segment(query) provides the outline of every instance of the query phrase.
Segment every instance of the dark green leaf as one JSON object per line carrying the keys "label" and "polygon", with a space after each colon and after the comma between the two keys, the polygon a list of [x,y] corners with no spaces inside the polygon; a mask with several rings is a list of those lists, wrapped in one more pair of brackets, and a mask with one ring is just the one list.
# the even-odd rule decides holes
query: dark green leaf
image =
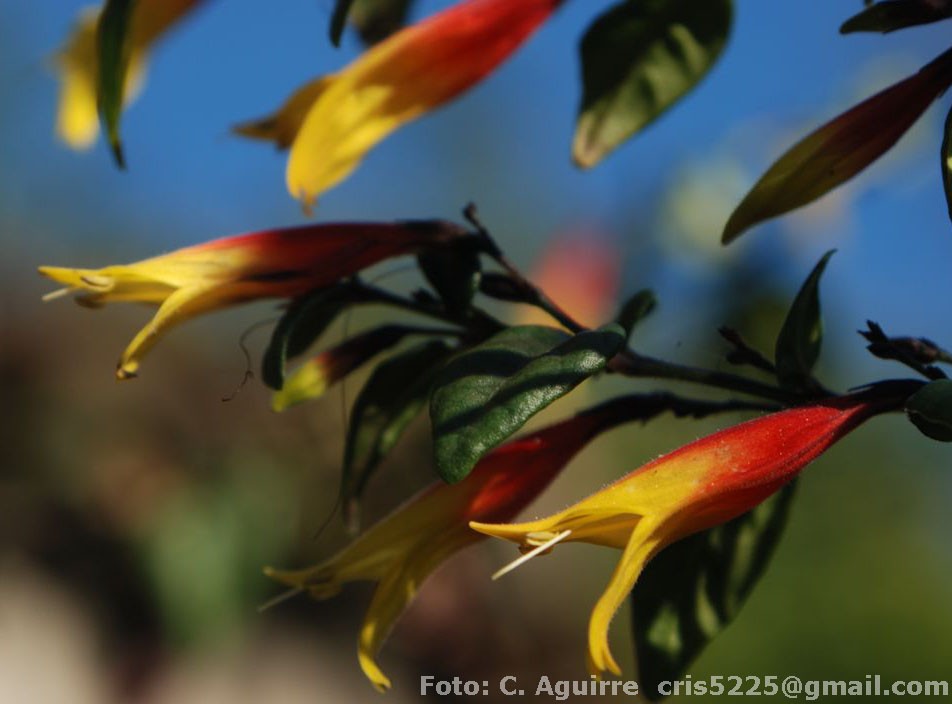
{"label": "dark green leaf", "polygon": [[632,593],[632,623],[639,677],[644,695],[653,702],[663,698],[658,691],[659,682],[682,679],[687,669],[708,643],[733,620],[755,585],[763,575],[784,528],[794,492],[793,482],[756,508],[730,522],[688,537],[666,548],[647,565]]}
{"label": "dark green leaf", "polygon": [[845,22],[839,30],[843,34],[858,32],[877,32],[886,33],[909,27],[936,22],[952,16],[952,3],[948,2],[941,3],[934,0],[884,0],[868,7]]}
{"label": "dark green leaf", "polygon": [[944,135],[941,150],[941,168],[943,183],[950,219],[952,219],[952,109],[950,109],[945,122]]}
{"label": "dark green leaf", "polygon": [[383,40],[404,26],[413,0],[356,0],[350,13],[351,23],[357,30],[361,38],[366,44],[371,45]]}
{"label": "dark green leaf", "polygon": [[778,337],[775,352],[775,362],[778,379],[784,387],[794,389],[809,389],[815,387],[812,375],[812,370],[818,359],[822,344],[823,328],[819,292],[819,284],[828,262],[836,250],[831,250],[824,255],[803,284],[788,313]]}
{"label": "dark green leaf", "polygon": [[652,290],[644,289],[636,293],[626,301],[614,320],[626,331],[626,336],[630,337],[636,325],[653,312],[657,305],[657,299]]}
{"label": "dark green leaf", "polygon": [[457,316],[464,315],[469,308],[475,294],[479,288],[481,273],[479,254],[470,247],[465,246],[436,248],[425,251],[418,255],[418,263],[425,277],[442,299],[448,312]]}
{"label": "dark green leaf", "polygon": [[314,292],[292,302],[276,326],[262,360],[262,378],[264,383],[272,389],[280,390],[284,384],[287,360],[304,352],[320,337],[346,307],[351,302],[347,295],[347,285],[343,284]]}
{"label": "dark green leaf", "polygon": [[131,49],[129,37],[136,0],[107,0],[100,16],[97,29],[98,75],[98,105],[101,119],[117,165],[121,168],[126,168],[119,130]]}
{"label": "dark green leaf", "polygon": [[727,41],[732,19],[732,4],[730,0],[640,0],[620,3],[598,18],[587,31],[580,45],[583,85],[583,94],[573,148],[573,156],[577,164],[584,167],[594,166],[607,154],[656,118],[693,88],[713,66]]}
{"label": "dark green leaf", "polygon": [[520,326],[507,329],[455,358],[444,368],[436,382],[430,405],[437,471],[447,482],[456,482],[466,477],[480,458],[522,427],[530,417],[570,391],[583,381],[604,369],[609,359],[617,353],[625,341],[624,331],[616,324],[594,331],[581,332],[573,337],[556,329],[538,326]]}
{"label": "dark green leaf", "polygon": [[357,504],[369,479],[412,421],[425,406],[435,377],[451,350],[443,341],[431,341],[412,348],[379,364],[368,380],[354,403],[347,434],[341,488],[341,499],[348,522],[356,527]]}
{"label": "dark green leaf", "polygon": [[339,46],[348,17],[355,0],[336,0],[330,24],[329,31],[330,40],[334,46]]}
{"label": "dark green leaf", "polygon": [[906,405],[906,411],[909,418],[923,434],[935,440],[946,442],[952,442],[952,380],[944,379],[930,382],[907,400]]}

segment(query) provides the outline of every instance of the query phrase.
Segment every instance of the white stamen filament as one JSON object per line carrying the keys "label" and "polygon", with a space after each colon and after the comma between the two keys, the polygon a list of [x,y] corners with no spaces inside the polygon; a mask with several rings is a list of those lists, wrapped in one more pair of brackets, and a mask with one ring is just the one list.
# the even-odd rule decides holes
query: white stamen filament
{"label": "white stamen filament", "polygon": [[75,289],[71,287],[66,287],[51,292],[43,295],[41,301],[46,302],[60,298],[67,295]]}
{"label": "white stamen filament", "polygon": [[555,545],[569,536],[573,531],[566,529],[545,542],[536,547],[505,566],[492,575],[492,580],[496,580],[520,566],[534,557],[550,549]]}

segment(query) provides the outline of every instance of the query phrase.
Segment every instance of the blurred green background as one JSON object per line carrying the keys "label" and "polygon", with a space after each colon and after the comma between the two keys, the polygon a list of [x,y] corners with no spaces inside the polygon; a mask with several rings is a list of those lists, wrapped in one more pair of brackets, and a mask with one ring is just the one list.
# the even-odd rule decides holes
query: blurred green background
{"label": "blurred green background", "polygon": [[[71,154],[52,140],[55,83],[45,65],[82,3],[0,1],[0,390],[0,702],[292,703],[376,699],[356,664],[354,642],[370,590],[359,586],[324,604],[297,599],[259,615],[256,608],[278,591],[261,574],[262,565],[301,566],[333,552],[347,537],[336,519],[316,538],[334,503],[346,408],[359,387],[360,374],[313,404],[274,415],[262,386],[253,380],[231,398],[247,367],[238,339],[249,326],[277,315],[269,303],[226,312],[175,330],[146,361],[141,379],[114,383],[112,362],[149,312],[128,306],[92,311],[39,299],[50,288],[33,273],[39,263],[90,266],[136,259],[215,236],[304,220],[283,189],[283,157],[227,136],[230,123],[267,112],[299,82],[342,65],[360,50],[353,36],[336,52],[324,39],[330,0],[210,2],[155,52],[146,91],[125,117],[129,173],[115,172],[101,144],[89,155]],[[353,178],[324,197],[317,216],[322,220],[452,216],[473,199],[502,244],[566,304],[610,315],[606,292],[656,288],[662,306],[637,334],[640,349],[669,359],[725,368],[717,326],[731,324],[768,352],[797,284],[826,249],[838,247],[823,287],[828,338],[820,375],[839,389],[904,372],[869,356],[855,332],[870,316],[894,334],[924,335],[952,345],[948,307],[952,242],[936,164],[943,112],[934,109],[889,157],[855,182],[800,213],[759,229],[726,251],[717,244],[720,227],[745,188],[792,140],[840,109],[918,68],[947,45],[947,24],[881,37],[838,37],[838,23],[861,7],[858,0],[805,3],[738,2],[735,37],[711,77],[664,119],[593,172],[576,172],[567,159],[578,89],[575,44],[585,25],[610,2],[570,2],[499,74],[450,107],[400,132],[374,152]],[[785,538],[770,569],[737,620],[699,660],[693,675],[797,674],[805,679],[952,679],[952,569],[949,454],[897,416],[874,421],[841,443],[806,472]],[[416,701],[420,674],[497,681],[500,677],[584,679],[585,623],[618,555],[592,546],[566,546],[493,584],[488,575],[514,556],[510,546],[485,544],[458,557],[430,580],[380,656],[395,685],[389,701]],[[665,421],[614,431],[584,453],[529,513],[559,508],[644,461],[731,421],[722,417],[703,423]],[[378,517],[431,478],[426,423],[420,420],[372,485],[365,516]],[[580,274],[545,258],[559,242],[580,242],[619,263],[617,283],[578,288]],[[611,393],[662,386],[605,378],[575,393],[543,416],[550,421]],[[619,660],[631,668],[627,614],[621,614],[614,639]],[[383,313],[362,310],[347,321],[353,331]],[[261,329],[248,338],[255,364],[268,335]],[[448,4],[421,0],[415,18]],[[412,286],[412,273],[386,282]],[[597,281],[615,270],[595,267]]]}

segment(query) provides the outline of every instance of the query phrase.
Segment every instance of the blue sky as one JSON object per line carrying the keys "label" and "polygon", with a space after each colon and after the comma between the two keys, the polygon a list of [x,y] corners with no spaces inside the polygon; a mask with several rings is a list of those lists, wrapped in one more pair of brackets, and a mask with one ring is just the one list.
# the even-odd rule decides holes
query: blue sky
{"label": "blue sky", "polygon": [[[455,216],[466,201],[475,200],[502,241],[524,262],[555,231],[585,224],[604,229],[619,242],[630,263],[628,289],[653,283],[679,299],[668,303],[674,311],[702,294],[723,260],[718,253],[719,213],[701,218],[700,244],[683,240],[655,210],[672,185],[687,181],[703,194],[717,193],[725,209],[791,141],[858,99],[917,69],[947,46],[948,23],[884,36],[838,36],[839,23],[862,6],[860,0],[791,3],[738,0],[735,32],[721,62],[702,86],[662,119],[595,169],[583,173],[570,164],[569,151],[579,92],[577,42],[585,26],[612,2],[572,0],[497,74],[455,104],[398,132],[374,151],[353,177],[323,197],[316,216],[323,220]],[[353,35],[336,51],[325,38],[331,0],[212,0],[154,52],[145,93],[127,113],[124,126],[129,172],[115,171],[101,143],[89,154],[74,155],[53,141],[52,125],[56,88],[46,62],[84,3],[61,0],[28,3],[0,0],[0,94],[5,108],[0,139],[0,243],[13,244],[29,270],[41,259],[95,264],[88,250],[109,250],[118,258],[134,258],[216,236],[305,220],[283,185],[284,158],[267,146],[230,137],[228,126],[268,112],[302,81],[342,66],[360,50]],[[952,234],[937,168],[944,99],[895,157],[812,211],[750,232],[732,255],[763,263],[780,284],[790,290],[828,247],[841,249],[826,281],[832,308],[848,333],[870,315],[898,332],[931,335],[952,345],[945,302],[949,295]],[[432,0],[418,0],[417,18],[448,4]],[[25,223],[34,234],[29,242],[15,241]]]}

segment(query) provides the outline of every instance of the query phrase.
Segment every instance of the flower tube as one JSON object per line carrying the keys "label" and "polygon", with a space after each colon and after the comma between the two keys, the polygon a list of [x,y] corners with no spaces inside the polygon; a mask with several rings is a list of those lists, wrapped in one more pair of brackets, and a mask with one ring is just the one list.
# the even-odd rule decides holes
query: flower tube
{"label": "flower tube", "polygon": [[608,636],[610,622],[634,586],[645,564],[666,546],[693,533],[724,523],[755,507],[798,474],[808,464],[863,421],[896,405],[864,394],[774,413],[709,435],[645,465],[585,499],[549,517],[516,525],[473,521],[470,526],[481,533],[510,540],[533,553],[549,550],[556,542],[578,541],[617,548],[623,552],[607,587],[593,609],[588,628],[588,667],[592,675],[600,676],[607,670],[619,676],[621,672],[609,649]]}
{"label": "flower tube", "polygon": [[113,265],[98,269],[85,269],[42,266],[40,273],[66,286],[46,296],[46,300],[79,291],[77,302],[92,307],[118,301],[145,303],[158,306],[158,312],[130,343],[119,360],[117,377],[122,380],[136,375],[143,356],[170,327],[198,315],[240,303],[267,298],[290,298],[334,283],[383,260],[432,246],[464,234],[459,226],[440,221],[322,224],[270,230],[223,238],[126,265]]}

